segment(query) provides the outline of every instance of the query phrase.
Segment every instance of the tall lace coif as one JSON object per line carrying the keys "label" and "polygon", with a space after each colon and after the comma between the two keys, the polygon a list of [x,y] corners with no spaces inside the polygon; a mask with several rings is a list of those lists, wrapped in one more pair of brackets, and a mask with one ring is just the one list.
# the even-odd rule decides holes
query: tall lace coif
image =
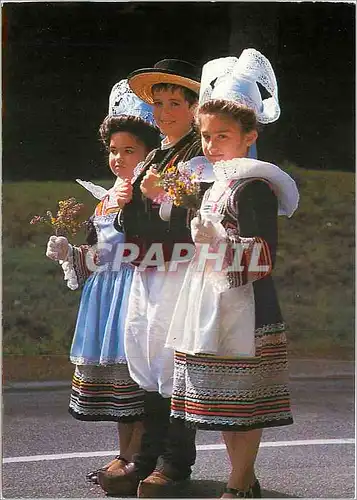
{"label": "tall lace coif", "polygon": [[[276,121],[280,115],[280,108],[278,98],[278,87],[274,71],[268,59],[262,54],[254,49],[245,49],[239,58],[233,57],[220,58],[210,61],[203,66],[199,102],[202,104],[211,99],[220,99],[237,102],[246,106],[254,110],[259,123],[270,123]],[[258,83],[264,87],[271,97],[263,99],[259,90]]]}

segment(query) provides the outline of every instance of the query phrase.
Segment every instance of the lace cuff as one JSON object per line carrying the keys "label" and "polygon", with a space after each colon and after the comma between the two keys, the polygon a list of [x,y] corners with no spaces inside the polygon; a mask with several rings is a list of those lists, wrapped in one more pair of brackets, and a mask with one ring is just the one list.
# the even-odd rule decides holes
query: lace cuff
{"label": "lace cuff", "polygon": [[78,282],[77,278],[76,273],[73,266],[73,248],[71,244],[69,244],[69,246],[67,256],[65,260],[59,260],[59,264],[60,264],[63,270],[64,274],[64,280],[67,281],[67,286],[72,290],[76,290],[78,287]]}
{"label": "lace cuff", "polygon": [[67,281],[67,285],[71,290],[75,290],[84,284],[87,279],[92,273],[88,268],[86,264],[86,258],[87,254],[91,247],[87,245],[83,245],[79,247],[73,246],[69,244],[68,252],[65,260],[60,260],[58,261],[62,268],[64,273],[64,280]]}

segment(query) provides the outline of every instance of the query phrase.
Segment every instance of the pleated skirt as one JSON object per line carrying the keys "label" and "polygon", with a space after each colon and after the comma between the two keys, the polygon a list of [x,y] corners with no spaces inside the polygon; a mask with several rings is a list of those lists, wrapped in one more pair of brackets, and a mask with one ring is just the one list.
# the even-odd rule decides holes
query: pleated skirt
{"label": "pleated skirt", "polygon": [[104,421],[131,422],[141,420],[144,413],[143,391],[131,378],[126,364],[122,364],[103,366],[81,365],[76,366],[72,381],[72,387],[69,406],[69,412],[75,419],[86,421]]}
{"label": "pleated skirt", "polygon": [[287,425],[293,423],[288,384],[288,374],[286,340],[284,323],[263,326],[255,331],[255,357],[238,357],[207,355],[193,355],[180,352],[175,353],[173,392],[171,403],[171,417],[185,420],[187,426],[192,426],[198,429],[243,431],[261,428]]}

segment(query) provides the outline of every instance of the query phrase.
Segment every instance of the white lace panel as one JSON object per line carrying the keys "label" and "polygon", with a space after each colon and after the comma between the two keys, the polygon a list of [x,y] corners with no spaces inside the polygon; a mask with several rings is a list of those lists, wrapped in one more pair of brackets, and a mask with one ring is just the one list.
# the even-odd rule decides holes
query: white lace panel
{"label": "white lace panel", "polygon": [[109,99],[109,107],[108,114],[111,116],[120,116],[122,115],[139,117],[150,124],[155,125],[155,121],[153,115],[153,107],[143,101],[134,94],[130,88],[126,79],[123,79],[114,85],[111,91]]}
{"label": "white lace panel", "polygon": [[216,162],[213,166],[213,172],[219,183],[233,179],[261,178],[266,180],[271,184],[278,201],[279,207],[278,214],[291,217],[298,206],[299,200],[299,193],[295,181],[285,172],[275,165],[270,163],[248,158],[237,158],[230,160]]}
{"label": "white lace panel", "polygon": [[139,162],[134,169],[133,173],[133,177],[131,181],[131,184],[133,184],[137,178],[138,178],[142,171],[145,164],[145,161],[141,161],[143,162]]}
{"label": "white lace panel", "polygon": [[263,112],[263,103],[259,89],[256,83],[244,77],[238,78],[231,75],[224,75],[217,79],[214,89],[212,90],[211,99],[222,99],[236,102],[248,107],[248,108],[253,109],[259,119]]}
{"label": "white lace panel", "polygon": [[278,88],[275,74],[271,64],[266,57],[255,49],[244,49],[233,70],[233,75],[237,77],[245,76],[254,80],[259,83],[270,93],[271,97],[263,100],[263,111],[260,115],[259,120],[262,123],[269,123],[278,119],[280,115],[280,108],[278,98]]}
{"label": "white lace panel", "polygon": [[200,92],[199,100],[200,104],[210,99],[213,88],[211,84],[217,77],[223,76],[227,74],[231,74],[234,67],[237,61],[237,58],[232,56],[232,57],[219,58],[208,62],[203,66],[201,79]]}
{"label": "white lace panel", "polygon": [[271,95],[277,98],[277,83],[274,71],[268,59],[261,53],[254,49],[245,49],[242,53],[233,69],[233,76],[239,76],[244,75],[254,80],[262,85]]}
{"label": "white lace panel", "polygon": [[78,183],[92,194],[96,199],[101,200],[108,194],[108,190],[104,188],[89,181],[84,181],[80,179],[76,179],[77,184]]}

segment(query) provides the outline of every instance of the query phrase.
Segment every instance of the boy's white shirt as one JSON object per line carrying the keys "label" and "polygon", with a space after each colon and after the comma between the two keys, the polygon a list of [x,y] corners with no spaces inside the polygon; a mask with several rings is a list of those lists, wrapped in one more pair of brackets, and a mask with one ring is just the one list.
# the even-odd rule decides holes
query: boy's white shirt
{"label": "boy's white shirt", "polygon": [[[169,221],[170,220],[173,203],[171,202],[164,202],[160,204],[159,214],[160,218],[165,221]],[[165,142],[165,137],[161,142],[161,149],[163,150],[168,149],[176,144],[185,136],[190,132],[191,132],[192,128],[186,133],[186,134],[176,141],[174,142],[168,143],[170,142]]]}

